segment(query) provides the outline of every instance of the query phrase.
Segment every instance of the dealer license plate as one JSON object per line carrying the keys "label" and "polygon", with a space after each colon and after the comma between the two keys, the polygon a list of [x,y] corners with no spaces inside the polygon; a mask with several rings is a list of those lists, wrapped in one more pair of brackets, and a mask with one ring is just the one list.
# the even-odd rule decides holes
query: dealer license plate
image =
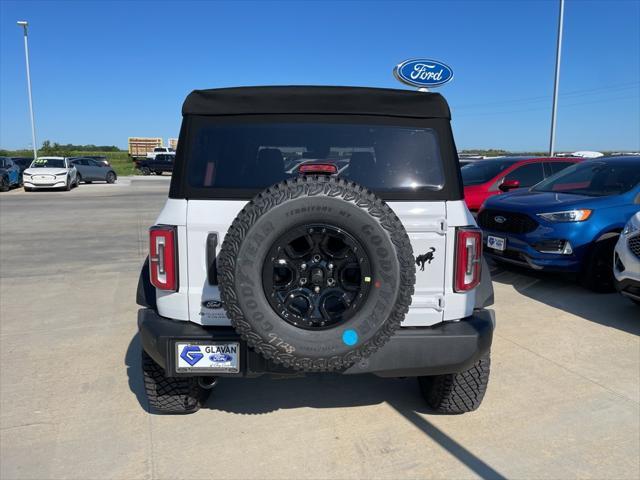
{"label": "dealer license plate", "polygon": [[488,236],[487,239],[487,247],[496,250],[500,251],[504,251],[506,247],[506,239],[500,237],[492,236]]}
{"label": "dealer license plate", "polygon": [[239,373],[240,344],[236,342],[204,343],[186,343],[180,342],[176,344],[176,372],[183,372],[226,373]]}

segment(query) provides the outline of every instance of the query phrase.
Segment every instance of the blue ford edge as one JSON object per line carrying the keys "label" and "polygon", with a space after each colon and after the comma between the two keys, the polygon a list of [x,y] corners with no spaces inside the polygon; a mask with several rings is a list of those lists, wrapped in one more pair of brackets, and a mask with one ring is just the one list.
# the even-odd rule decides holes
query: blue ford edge
{"label": "blue ford edge", "polygon": [[580,163],[567,168],[531,188],[489,198],[482,207],[478,215],[478,223],[483,230],[485,254],[494,260],[518,265],[536,270],[562,271],[579,273],[580,280],[583,285],[596,291],[610,291],[614,290],[613,273],[613,250],[619,234],[630,217],[640,210],[640,156],[604,157]]}

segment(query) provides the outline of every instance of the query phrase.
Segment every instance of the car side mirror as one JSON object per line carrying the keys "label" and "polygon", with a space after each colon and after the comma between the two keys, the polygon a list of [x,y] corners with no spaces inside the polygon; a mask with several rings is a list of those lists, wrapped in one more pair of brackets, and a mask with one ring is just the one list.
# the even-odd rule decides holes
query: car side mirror
{"label": "car side mirror", "polygon": [[516,189],[520,187],[520,183],[519,180],[504,180],[502,184],[499,187],[500,191],[507,192],[513,189]]}

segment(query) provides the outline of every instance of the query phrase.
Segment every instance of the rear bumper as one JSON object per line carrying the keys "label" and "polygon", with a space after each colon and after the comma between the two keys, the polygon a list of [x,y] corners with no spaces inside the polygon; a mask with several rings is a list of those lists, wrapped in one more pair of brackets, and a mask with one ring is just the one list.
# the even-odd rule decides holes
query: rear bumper
{"label": "rear bumper", "polygon": [[[350,374],[372,373],[384,377],[420,376],[453,373],[468,369],[485,353],[490,350],[495,322],[493,310],[479,309],[473,315],[457,322],[447,322],[431,327],[420,327],[402,328],[379,350],[370,357],[350,367],[341,373]],[[178,321],[159,316],[154,310],[143,308],[138,311],[138,324],[142,347],[156,362],[164,368],[167,376],[193,376],[198,374],[176,372],[176,341],[231,341],[240,343],[240,372],[236,374],[221,374],[218,376],[234,376],[253,377],[265,374],[298,374],[298,372],[270,362],[247,346],[231,327],[205,327],[185,321]]]}

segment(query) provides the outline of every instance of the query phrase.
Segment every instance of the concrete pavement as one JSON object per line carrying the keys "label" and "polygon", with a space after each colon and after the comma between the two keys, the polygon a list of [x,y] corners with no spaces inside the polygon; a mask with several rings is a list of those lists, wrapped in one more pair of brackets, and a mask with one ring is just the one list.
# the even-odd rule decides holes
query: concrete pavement
{"label": "concrete pavement", "polygon": [[143,393],[136,323],[135,289],[140,265],[147,252],[147,231],[166,199],[168,182],[135,178],[117,185],[84,185],[70,192],[0,193],[0,479],[76,478],[80,479],[257,478],[640,478],[640,309],[618,295],[596,295],[555,277],[510,270],[494,272],[498,328],[493,343],[491,380],[486,398],[477,412],[459,416],[432,415],[423,404],[415,381],[326,375],[292,379],[221,380],[204,410],[189,416],[149,415]]}

